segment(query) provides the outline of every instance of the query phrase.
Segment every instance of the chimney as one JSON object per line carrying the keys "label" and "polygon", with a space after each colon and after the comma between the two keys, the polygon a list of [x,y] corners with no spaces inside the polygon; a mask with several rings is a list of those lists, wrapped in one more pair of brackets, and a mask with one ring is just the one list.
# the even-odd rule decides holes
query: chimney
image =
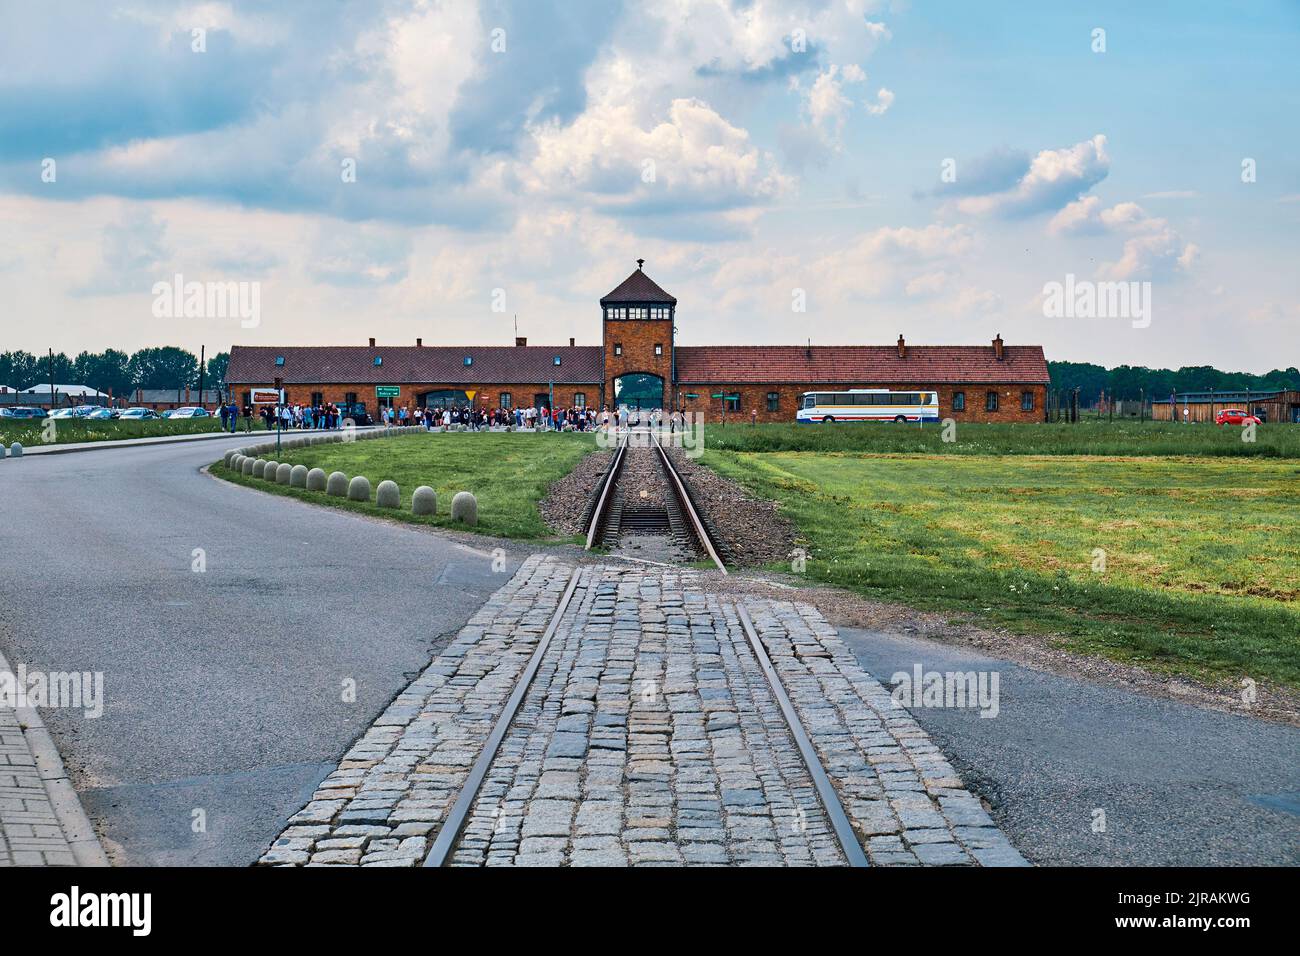
{"label": "chimney", "polygon": [[371,337],[369,340],[369,347],[374,349],[376,342],[375,338]]}
{"label": "chimney", "polygon": [[422,339],[421,337],[417,337],[416,342],[416,347],[422,347]]}
{"label": "chimney", "polygon": [[523,347],[527,345],[527,337],[518,337],[518,335],[515,339],[515,347]]}
{"label": "chimney", "polygon": [[1000,333],[992,340],[992,344],[996,359],[1001,362],[1004,357],[1003,341]]}
{"label": "chimney", "polygon": [[900,359],[906,359],[906,344],[903,335],[900,333],[897,343],[897,352]]}
{"label": "chimney", "polygon": [[570,336],[569,341],[569,346],[574,348],[575,344],[575,338]]}

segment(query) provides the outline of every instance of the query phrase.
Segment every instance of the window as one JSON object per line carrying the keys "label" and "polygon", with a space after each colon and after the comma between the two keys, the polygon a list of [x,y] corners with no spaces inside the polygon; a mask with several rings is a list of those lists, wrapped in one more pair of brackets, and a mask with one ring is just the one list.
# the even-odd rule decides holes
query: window
{"label": "window", "polygon": [[738,395],[728,395],[724,400],[725,409],[729,412],[740,412],[740,396]]}
{"label": "window", "polygon": [[553,364],[556,366],[560,366],[562,361],[561,356],[554,356]]}
{"label": "window", "polygon": [[277,356],[275,360],[275,364],[277,367],[281,367],[285,365],[285,360],[283,356]]}
{"label": "window", "polygon": [[1021,410],[1026,411],[1034,411],[1034,392],[1027,390],[1022,392],[1021,397]]}
{"label": "window", "polygon": [[658,320],[666,320],[670,318],[670,309],[667,307],[654,307],[650,309],[650,318]]}
{"label": "window", "polygon": [[654,347],[654,352],[655,356],[663,356],[663,345],[657,342]]}
{"label": "window", "polygon": [[586,397],[584,392],[575,392],[574,397],[573,404],[575,408],[582,409],[586,409]]}
{"label": "window", "polygon": [[621,356],[623,353],[623,349],[621,343],[615,343],[614,348],[614,356]]}
{"label": "window", "polygon": [[988,391],[986,394],[986,411],[998,411],[998,393],[995,391]]}
{"label": "window", "polygon": [[646,308],[634,307],[627,310],[628,316],[630,319],[637,320],[642,320],[648,318],[648,311]]}
{"label": "window", "polygon": [[323,405],[323,392],[312,392],[311,397],[310,404],[314,406]]}
{"label": "window", "polygon": [[468,355],[464,357],[463,362],[464,366],[468,367],[472,365],[473,360],[472,357]]}
{"label": "window", "polygon": [[775,412],[779,410],[779,392],[767,392],[767,412]]}
{"label": "window", "polygon": [[357,393],[348,392],[350,393],[345,393],[345,403],[350,405],[357,403]]}
{"label": "window", "polygon": [[803,399],[803,408],[811,408],[815,406],[817,402],[817,395],[805,395]]}
{"label": "window", "polygon": [[508,409],[512,408],[512,394],[509,392],[500,392],[499,405],[502,409]]}
{"label": "window", "polygon": [[966,407],[966,397],[964,391],[955,391],[952,397],[952,411],[964,411]]}
{"label": "window", "polygon": [[244,391],[242,394],[242,406],[251,406],[251,391]]}

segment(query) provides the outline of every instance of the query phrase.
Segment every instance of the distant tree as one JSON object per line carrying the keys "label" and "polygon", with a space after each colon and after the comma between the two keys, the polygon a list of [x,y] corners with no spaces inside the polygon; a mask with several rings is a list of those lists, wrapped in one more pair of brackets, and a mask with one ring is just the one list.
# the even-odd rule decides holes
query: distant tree
{"label": "distant tree", "polygon": [[229,353],[221,352],[207,360],[207,366],[205,387],[214,388],[221,388],[224,381],[229,360]]}
{"label": "distant tree", "polygon": [[132,355],[129,364],[131,379],[135,387],[146,389],[180,389],[194,385],[197,381],[198,359],[191,353],[178,347],[145,348]]}
{"label": "distant tree", "polygon": [[24,351],[0,352],[0,385],[22,390],[37,384],[39,375],[37,357]]}
{"label": "distant tree", "polygon": [[125,353],[111,348],[101,353],[81,352],[73,362],[73,372],[77,384],[87,385],[118,397],[128,395],[133,389],[133,383],[130,367],[130,357]]}

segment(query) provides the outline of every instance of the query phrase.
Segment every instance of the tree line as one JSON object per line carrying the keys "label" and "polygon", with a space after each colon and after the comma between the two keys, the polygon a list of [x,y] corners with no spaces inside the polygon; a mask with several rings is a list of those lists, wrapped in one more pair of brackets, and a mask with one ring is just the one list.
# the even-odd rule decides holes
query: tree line
{"label": "tree line", "polygon": [[1110,369],[1092,363],[1048,361],[1052,390],[1080,390],[1080,402],[1091,406],[1104,394],[1112,399],[1137,400],[1144,395],[1147,400],[1167,401],[1171,394],[1189,392],[1268,391],[1300,388],[1300,370],[1293,366],[1284,370],[1278,369],[1262,374],[1239,372],[1225,372],[1211,366],[1185,366],[1175,370],[1123,365]]}
{"label": "tree line", "polygon": [[[47,383],[79,385],[124,397],[138,389],[172,389],[197,388],[199,384],[199,358],[184,348],[170,347],[144,348],[132,354],[112,349],[97,353],[82,351],[74,359],[61,352],[52,357],[19,351],[0,352],[0,385],[20,390]],[[203,383],[205,388],[216,388],[224,379],[230,354],[224,352],[207,359]]]}

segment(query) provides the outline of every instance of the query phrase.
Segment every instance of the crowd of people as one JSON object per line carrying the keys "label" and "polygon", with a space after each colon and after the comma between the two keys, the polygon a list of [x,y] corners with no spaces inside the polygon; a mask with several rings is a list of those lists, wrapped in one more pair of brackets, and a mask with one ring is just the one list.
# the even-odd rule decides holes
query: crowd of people
{"label": "crowd of people", "polygon": [[[665,414],[662,409],[636,410],[623,406],[612,412],[607,405],[598,412],[593,408],[504,407],[484,408],[457,405],[443,408],[390,406],[380,408],[378,424],[392,426],[420,425],[427,429],[461,426],[474,431],[511,426],[515,428],[548,431],[581,431],[607,430],[612,426],[622,428],[644,425],[676,431],[684,427],[685,415],[675,410]],[[323,403],[311,405],[303,404],[244,406],[242,416],[247,431],[255,414],[261,417],[267,430],[282,429],[340,429],[346,421],[337,405]],[[233,401],[220,407],[222,429],[234,433],[242,411]]]}

